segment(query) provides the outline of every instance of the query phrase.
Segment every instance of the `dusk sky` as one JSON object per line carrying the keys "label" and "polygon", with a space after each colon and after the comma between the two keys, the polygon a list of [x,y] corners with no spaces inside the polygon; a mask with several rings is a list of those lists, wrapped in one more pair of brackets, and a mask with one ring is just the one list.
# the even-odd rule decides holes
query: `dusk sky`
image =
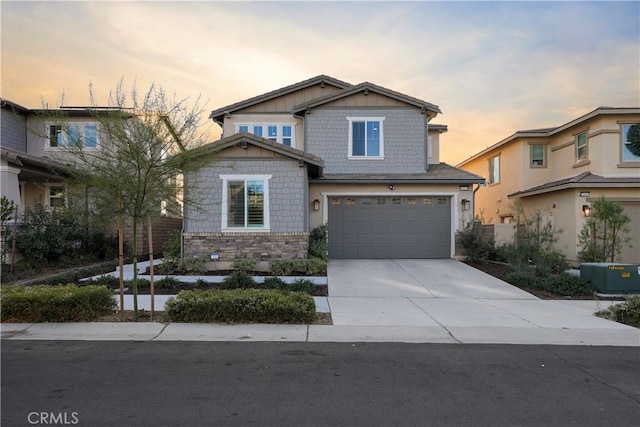
{"label": "dusk sky", "polygon": [[[203,95],[208,111],[324,73],[353,84],[368,81],[436,104],[444,111],[434,122],[447,125],[450,131],[441,138],[441,160],[453,165],[520,130],[561,125],[600,106],[640,107],[640,3],[636,1],[616,2],[268,2],[57,2],[1,2],[1,97],[28,107],[58,106],[63,92],[66,105],[87,105],[89,82],[104,99],[120,80],[146,88],[152,82],[181,97]],[[220,132],[216,125],[210,139],[216,139]]]}

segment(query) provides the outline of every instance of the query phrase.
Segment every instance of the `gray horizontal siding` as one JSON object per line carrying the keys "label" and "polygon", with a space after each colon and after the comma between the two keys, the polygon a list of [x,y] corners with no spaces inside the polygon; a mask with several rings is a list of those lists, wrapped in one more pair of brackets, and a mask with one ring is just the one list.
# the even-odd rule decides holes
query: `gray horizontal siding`
{"label": "gray horizontal siding", "polygon": [[1,113],[1,146],[19,151],[26,152],[26,117],[14,113],[5,109],[3,109]]}

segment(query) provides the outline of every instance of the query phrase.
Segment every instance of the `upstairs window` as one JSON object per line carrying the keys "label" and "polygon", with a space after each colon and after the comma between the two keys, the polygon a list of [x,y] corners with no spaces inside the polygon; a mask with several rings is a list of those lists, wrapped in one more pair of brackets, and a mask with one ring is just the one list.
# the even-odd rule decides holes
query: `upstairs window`
{"label": "upstairs window", "polygon": [[621,124],[621,158],[622,162],[640,162],[640,156],[635,155],[630,149],[631,141],[634,135],[640,135],[640,122],[635,124]]}
{"label": "upstairs window", "polygon": [[575,138],[576,156],[576,161],[587,160],[588,158],[588,144],[587,131],[579,133]]}
{"label": "upstairs window", "polygon": [[237,132],[249,132],[257,136],[266,138],[274,142],[282,144],[291,147],[295,147],[295,139],[293,130],[295,125],[291,124],[241,124],[236,126]]}
{"label": "upstairs window", "polygon": [[500,182],[500,157],[499,155],[489,159],[489,171],[488,184],[496,184]]}
{"label": "upstairs window", "polygon": [[48,124],[48,131],[47,148],[60,148],[65,146],[70,147],[80,147],[89,149],[93,149],[97,148],[99,144],[98,127],[96,123],[69,123],[64,126],[60,124]]}
{"label": "upstairs window", "polygon": [[384,140],[383,125],[384,117],[381,118],[346,118],[349,122],[349,145],[348,154],[349,158],[384,158]]}
{"label": "upstairs window", "polygon": [[531,158],[530,166],[534,168],[537,167],[546,167],[546,144],[535,144],[530,146],[530,160]]}

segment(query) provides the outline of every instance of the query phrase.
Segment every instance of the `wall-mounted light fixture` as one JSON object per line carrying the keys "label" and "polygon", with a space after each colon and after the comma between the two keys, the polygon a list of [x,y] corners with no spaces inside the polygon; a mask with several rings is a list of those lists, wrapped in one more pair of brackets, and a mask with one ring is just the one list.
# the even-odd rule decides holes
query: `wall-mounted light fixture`
{"label": "wall-mounted light fixture", "polygon": [[462,199],[461,201],[462,209],[463,210],[465,211],[470,210],[470,206],[471,206],[470,200],[466,199]]}
{"label": "wall-mounted light fixture", "polygon": [[460,191],[467,191],[469,190],[469,186],[467,185],[460,185],[459,188]]}
{"label": "wall-mounted light fixture", "polygon": [[389,190],[395,190],[395,186],[392,184],[388,186]]}
{"label": "wall-mounted light fixture", "polygon": [[590,196],[590,192],[588,191],[583,191],[579,193],[579,196],[582,197],[588,197]]}
{"label": "wall-mounted light fixture", "polygon": [[319,211],[320,207],[320,200],[318,199],[314,199],[312,203],[314,212],[315,211]]}
{"label": "wall-mounted light fixture", "polygon": [[583,205],[582,208],[583,215],[586,217],[590,217],[591,215],[591,207],[588,205]]}

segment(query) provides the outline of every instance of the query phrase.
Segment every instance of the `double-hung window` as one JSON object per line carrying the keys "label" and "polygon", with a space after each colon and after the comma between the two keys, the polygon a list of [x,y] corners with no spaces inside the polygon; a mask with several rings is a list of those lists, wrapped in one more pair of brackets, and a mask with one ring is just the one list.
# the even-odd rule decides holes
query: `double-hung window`
{"label": "double-hung window", "polygon": [[45,206],[52,208],[57,208],[64,207],[65,203],[65,189],[64,185],[58,184],[54,184],[46,186],[46,199]]}
{"label": "double-hung window", "polygon": [[349,158],[384,158],[384,150],[383,125],[384,117],[372,118],[366,118],[348,117],[349,127],[349,141],[348,154]]}
{"label": "double-hung window", "polygon": [[500,182],[500,157],[499,155],[489,159],[489,173],[488,184],[496,184]]}
{"label": "double-hung window", "polygon": [[240,124],[236,126],[237,132],[249,132],[257,136],[263,137],[277,143],[280,143],[286,146],[295,147],[294,124],[279,124]]}
{"label": "double-hung window", "polygon": [[237,231],[268,230],[270,225],[269,216],[268,180],[272,177],[269,175],[220,175],[223,181],[222,208],[222,229],[228,231]]}
{"label": "double-hung window", "polygon": [[640,156],[635,154],[631,150],[631,143],[634,138],[640,138],[640,123],[633,124],[621,124],[621,162],[640,162]]}
{"label": "double-hung window", "polygon": [[576,161],[587,160],[588,158],[588,143],[587,130],[576,135],[575,139]]}
{"label": "double-hung window", "polygon": [[60,148],[65,146],[73,148],[83,147],[81,148],[93,149],[97,148],[99,144],[98,127],[96,123],[69,123],[64,125],[60,124],[48,124],[48,131],[47,148]]}
{"label": "double-hung window", "polygon": [[530,165],[532,168],[541,167],[546,167],[546,144],[531,144],[530,147]]}

